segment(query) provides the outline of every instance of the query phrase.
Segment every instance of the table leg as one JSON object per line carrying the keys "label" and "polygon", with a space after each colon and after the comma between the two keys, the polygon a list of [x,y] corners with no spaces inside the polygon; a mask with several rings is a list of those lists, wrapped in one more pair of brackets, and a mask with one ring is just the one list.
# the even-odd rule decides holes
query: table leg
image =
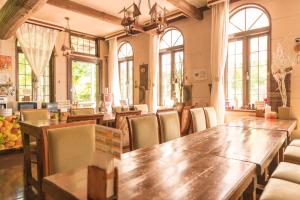
{"label": "table leg", "polygon": [[280,161],[280,154],[279,151],[273,159],[271,163],[270,162],[269,171],[269,175],[270,175],[274,172],[278,165]]}
{"label": "table leg", "polygon": [[29,194],[28,193],[31,188],[31,181],[32,177],[31,166],[31,162],[30,145],[30,137],[27,133],[23,133],[23,140],[24,158],[23,176],[24,178],[24,190],[25,194]]}
{"label": "table leg", "polygon": [[243,195],[243,198],[241,199],[246,200],[256,200],[256,191],[257,183],[257,179],[258,178],[254,177],[251,183],[246,190]]}
{"label": "table leg", "polygon": [[42,181],[44,176],[43,173],[44,166],[43,165],[43,150],[42,143],[41,139],[36,138],[37,144],[37,188],[38,198],[39,200],[43,200],[44,198],[44,194],[42,190]]}

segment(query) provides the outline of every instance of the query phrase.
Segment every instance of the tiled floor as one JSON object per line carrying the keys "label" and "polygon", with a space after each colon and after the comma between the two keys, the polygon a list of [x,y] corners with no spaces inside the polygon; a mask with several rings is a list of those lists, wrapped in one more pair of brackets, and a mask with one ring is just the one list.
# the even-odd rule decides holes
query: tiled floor
{"label": "tiled floor", "polygon": [[24,199],[23,178],[23,154],[21,153],[14,153],[10,154],[0,155],[0,200],[20,200]]}

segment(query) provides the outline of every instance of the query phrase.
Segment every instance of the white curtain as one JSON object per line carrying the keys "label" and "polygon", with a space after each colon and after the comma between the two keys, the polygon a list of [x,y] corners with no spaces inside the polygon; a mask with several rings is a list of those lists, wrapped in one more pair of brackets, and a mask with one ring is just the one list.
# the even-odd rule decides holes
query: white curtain
{"label": "white curtain", "polygon": [[118,57],[118,51],[117,40],[118,39],[114,38],[110,40],[109,41],[109,52],[108,63],[109,81],[109,88],[114,97],[114,106],[120,106],[120,102],[121,96],[120,91],[119,80],[119,76]]}
{"label": "white curtain", "polygon": [[25,23],[17,30],[16,34],[18,41],[25,56],[32,69],[33,73],[35,74],[36,78],[34,85],[34,94],[33,99],[40,102],[40,89],[39,85],[40,77],[43,76],[46,67],[49,63],[50,58],[57,38],[58,32],[57,30],[47,28],[31,24]]}
{"label": "white curtain", "polygon": [[159,62],[159,35],[155,34],[151,34],[150,37],[149,57],[150,81],[152,85],[151,85],[149,98],[151,99],[149,101],[150,105],[150,109],[152,112],[156,112],[158,103],[158,86],[159,86],[158,82]]}
{"label": "white curtain", "polygon": [[220,124],[224,123],[225,113],[225,106],[224,83],[224,74],[227,56],[228,40],[228,34],[229,12],[229,0],[224,0],[226,1],[221,1],[217,4],[212,5],[212,19],[211,42],[211,64],[212,84],[211,105],[215,108],[217,115],[218,123]]}

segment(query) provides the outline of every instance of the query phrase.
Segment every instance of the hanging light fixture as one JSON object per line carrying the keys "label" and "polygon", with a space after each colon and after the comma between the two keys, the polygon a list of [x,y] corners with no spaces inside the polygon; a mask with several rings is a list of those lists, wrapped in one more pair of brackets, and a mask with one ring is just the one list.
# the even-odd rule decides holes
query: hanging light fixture
{"label": "hanging light fixture", "polygon": [[156,27],[156,30],[158,34],[162,33],[168,26],[167,21],[167,17],[166,12],[167,14],[167,9],[164,7],[163,7],[156,3],[151,7],[151,3],[150,0],[148,0],[148,5],[150,10],[149,13],[150,17],[151,15],[151,19],[150,23]]}
{"label": "hanging light fixture", "polygon": [[[70,47],[69,35],[70,33],[69,17],[65,17],[66,22],[66,26],[64,32],[65,32],[64,37],[64,41],[62,46],[61,49],[63,51],[63,55],[66,56],[70,56],[74,52],[74,48],[72,46]],[[67,42],[69,43],[66,43]]]}
{"label": "hanging light fixture", "polygon": [[[123,13],[124,15],[121,24],[124,28],[125,31],[127,35],[131,35],[134,34],[134,25],[138,25],[138,18],[141,14],[140,10],[141,0],[139,0],[138,6],[136,3],[131,4],[128,8],[124,7],[118,14]],[[167,8],[160,6],[156,1],[152,7],[151,4],[150,0],[148,0],[149,14],[151,18],[150,21],[150,25],[154,26],[155,27],[158,34],[162,33],[168,26],[167,21],[167,17],[166,12],[167,14]]]}

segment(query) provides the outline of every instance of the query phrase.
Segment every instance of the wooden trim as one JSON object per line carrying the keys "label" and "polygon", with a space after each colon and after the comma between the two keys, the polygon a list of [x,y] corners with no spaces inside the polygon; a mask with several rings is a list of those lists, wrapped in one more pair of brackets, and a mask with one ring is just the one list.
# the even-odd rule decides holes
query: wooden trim
{"label": "wooden trim", "polygon": [[65,29],[64,27],[50,23],[38,20],[34,18],[30,18],[25,22],[27,23],[43,27],[53,29],[60,31],[64,31]]}
{"label": "wooden trim", "polygon": [[19,27],[36,11],[46,4],[47,0],[28,0],[24,1],[16,0],[9,0],[3,5],[0,11],[0,39],[4,40],[8,39],[13,36]]}
{"label": "wooden trim", "polygon": [[176,7],[185,14],[188,15],[188,16],[198,20],[202,20],[203,18],[203,11],[200,10],[191,4],[184,0],[166,0],[170,3]]}
{"label": "wooden trim", "polygon": [[114,24],[119,25],[121,24],[122,19],[104,12],[100,11],[90,7],[68,0],[63,0],[65,1],[59,0],[48,0],[48,4],[64,9],[68,10],[81,14],[95,18],[104,21]]}

